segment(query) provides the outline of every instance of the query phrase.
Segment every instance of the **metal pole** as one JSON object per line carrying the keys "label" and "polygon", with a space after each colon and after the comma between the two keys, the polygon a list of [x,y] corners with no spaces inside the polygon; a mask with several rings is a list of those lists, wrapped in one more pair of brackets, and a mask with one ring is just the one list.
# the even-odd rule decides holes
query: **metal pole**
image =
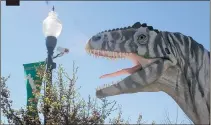
{"label": "metal pole", "polygon": [[[53,52],[57,43],[57,38],[53,36],[48,36],[46,39],[46,46],[48,55],[47,58],[47,66],[46,71],[47,75],[45,76],[47,76],[47,80],[45,89],[46,89],[46,88],[48,89],[51,87],[52,83],[52,70],[56,68],[56,63],[53,62],[53,53],[55,52]],[[47,109],[44,114],[44,125],[46,125],[46,123],[48,119],[49,107],[45,105],[45,108],[43,109]],[[45,90],[45,94],[46,97],[48,97],[50,91],[49,90],[47,91]]]}

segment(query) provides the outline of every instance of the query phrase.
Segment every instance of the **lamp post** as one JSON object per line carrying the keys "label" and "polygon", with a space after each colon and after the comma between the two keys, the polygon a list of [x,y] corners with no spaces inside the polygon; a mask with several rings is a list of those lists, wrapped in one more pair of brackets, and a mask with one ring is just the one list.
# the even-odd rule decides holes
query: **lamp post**
{"label": "lamp post", "polygon": [[49,12],[48,16],[43,22],[43,32],[46,38],[46,46],[48,54],[47,61],[47,69],[48,71],[52,71],[52,69],[56,68],[56,66],[54,62],[53,61],[53,52],[57,43],[57,38],[60,34],[62,30],[62,25],[60,21],[57,17],[57,15],[55,11],[54,10],[54,6],[52,10],[52,11]]}
{"label": "lamp post", "polygon": [[[60,21],[57,16],[56,12],[54,10],[54,6],[52,10],[48,13],[48,17],[43,21],[43,32],[46,38],[47,57],[47,61],[46,59],[47,65],[46,71],[47,73],[47,77],[48,83],[47,81],[45,89],[46,88],[52,84],[52,70],[56,68],[56,63],[53,62],[53,56],[54,50],[56,46],[57,42],[57,38],[60,34],[62,30],[62,25]],[[44,124],[46,124],[46,114],[48,114],[48,112],[45,112],[44,117]],[[48,95],[46,91],[47,90],[44,90],[46,94],[45,95],[45,96],[49,96]]]}

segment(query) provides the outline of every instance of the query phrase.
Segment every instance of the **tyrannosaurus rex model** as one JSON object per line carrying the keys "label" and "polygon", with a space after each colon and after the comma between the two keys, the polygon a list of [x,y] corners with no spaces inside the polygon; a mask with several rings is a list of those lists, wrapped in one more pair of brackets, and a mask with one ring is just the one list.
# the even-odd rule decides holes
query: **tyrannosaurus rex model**
{"label": "tyrannosaurus rex model", "polygon": [[155,92],[162,91],[170,95],[193,122],[195,124],[209,124],[210,108],[210,92],[209,77],[210,53],[205,48],[190,37],[177,32],[175,33],[164,31],[160,31],[156,30],[151,26],[137,22],[132,27],[121,28],[105,31],[97,34],[90,39],[86,46],[86,51],[97,56],[100,56],[112,58],[127,58],[133,61],[135,65],[134,67],[125,69],[109,74],[104,75],[101,77],[106,77],[117,76],[123,74],[131,74],[121,81],[114,84],[108,85],[98,88],[96,94],[98,98],[101,98],[128,93],[145,92]]}

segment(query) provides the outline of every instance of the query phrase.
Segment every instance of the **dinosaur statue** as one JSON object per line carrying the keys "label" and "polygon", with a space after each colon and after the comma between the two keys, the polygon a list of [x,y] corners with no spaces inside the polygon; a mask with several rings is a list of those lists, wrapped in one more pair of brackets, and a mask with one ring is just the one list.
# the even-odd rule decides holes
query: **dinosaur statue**
{"label": "dinosaur statue", "polygon": [[195,124],[209,124],[210,112],[210,87],[209,80],[210,52],[205,49],[202,45],[198,43],[191,37],[178,32],[159,31],[151,26],[147,26],[147,23],[142,24],[138,22],[131,26],[123,28],[119,28],[102,32],[95,35],[88,41],[85,48],[88,53],[98,57],[100,56],[113,59],[118,58],[126,58],[131,60],[135,63],[135,67],[123,69],[119,71],[101,76],[100,78],[112,77],[124,74],[129,74],[129,76],[118,82],[110,84],[106,84],[102,87],[98,87],[96,91],[96,96],[99,98],[103,98],[116,95],[143,92],[155,92],[162,91],[171,96],[180,107],[193,122]]}

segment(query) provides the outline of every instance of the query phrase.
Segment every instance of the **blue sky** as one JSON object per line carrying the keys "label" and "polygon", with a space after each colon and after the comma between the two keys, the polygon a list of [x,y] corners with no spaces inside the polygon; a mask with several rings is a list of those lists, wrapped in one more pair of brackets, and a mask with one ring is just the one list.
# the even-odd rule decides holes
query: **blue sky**
{"label": "blue sky", "polygon": [[[14,107],[19,108],[26,104],[26,90],[24,78],[24,70],[22,64],[45,60],[46,55],[45,38],[42,32],[42,22],[46,17],[53,4],[63,25],[63,29],[58,41],[57,46],[62,46],[70,49],[70,53],[56,60],[57,64],[62,64],[66,69],[66,71],[71,73],[72,65],[72,61],[74,60],[79,68],[77,85],[83,87],[80,89],[81,95],[85,98],[87,98],[89,93],[93,98],[95,95],[95,88],[100,85],[121,78],[98,79],[101,75],[115,71],[119,69],[131,66],[131,62],[127,60],[122,60],[114,62],[104,59],[96,59],[85,53],[84,46],[88,39],[93,35],[103,30],[128,26],[133,24],[138,21],[151,25],[155,28],[164,31],[180,32],[186,35],[192,36],[195,40],[204,45],[206,49],[209,49],[209,2],[153,2],[123,2],[119,1],[113,2],[63,2],[50,2],[48,6],[42,1],[37,2],[21,2],[19,7],[7,7],[3,1],[1,5],[2,9],[1,32],[1,44],[2,68],[1,72],[3,77],[11,74],[11,78],[8,83],[9,88],[11,92],[11,96],[14,101]],[[150,122],[154,120],[156,123],[160,123],[164,120],[165,110],[169,112],[170,119],[175,121],[177,109],[179,113],[179,122],[184,120],[185,124],[189,122],[184,114],[171,97],[161,91],[156,93],[141,93],[122,95],[107,98],[110,100],[115,100],[122,106],[123,112],[123,117],[127,118],[130,117],[131,122],[135,122],[139,112],[143,115],[143,120]],[[117,115],[114,112],[111,116]]]}

